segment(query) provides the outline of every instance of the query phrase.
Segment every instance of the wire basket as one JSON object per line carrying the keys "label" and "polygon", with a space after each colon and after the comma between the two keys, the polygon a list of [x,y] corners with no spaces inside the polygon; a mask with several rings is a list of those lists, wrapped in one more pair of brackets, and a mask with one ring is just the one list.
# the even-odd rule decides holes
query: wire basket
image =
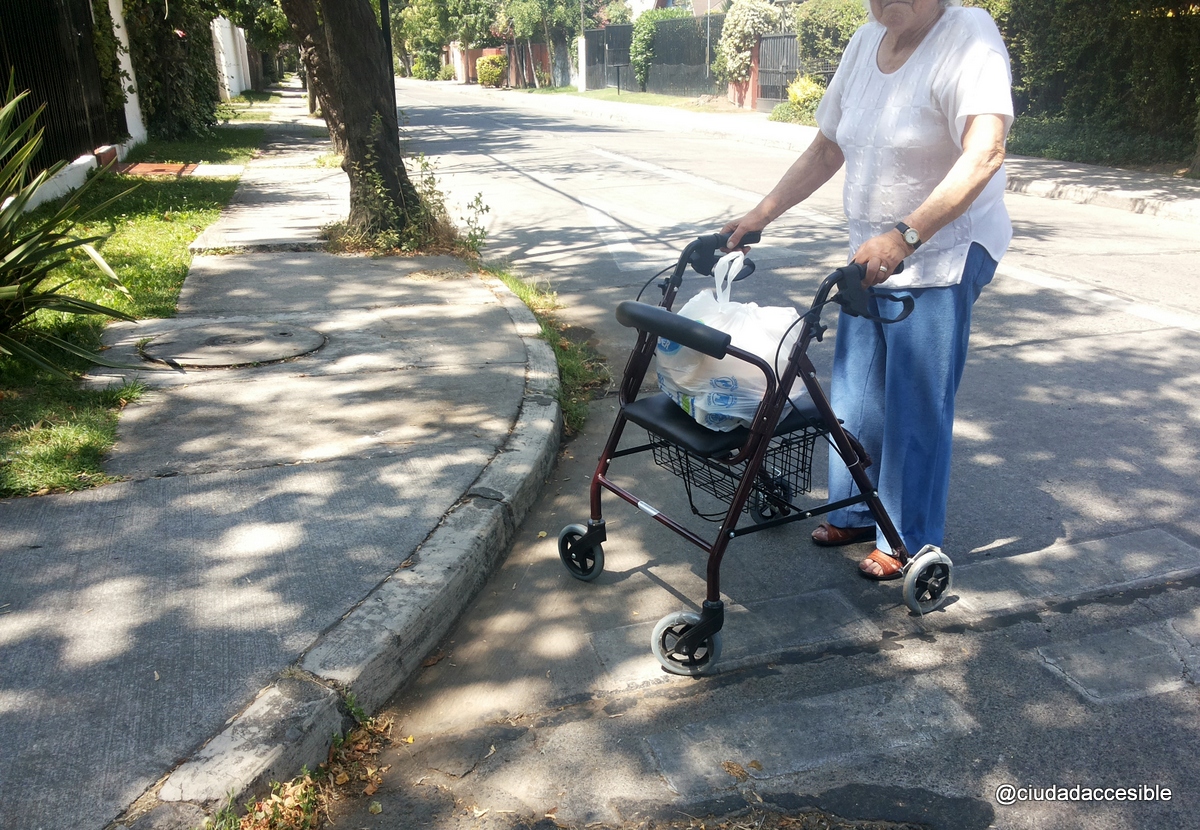
{"label": "wire basket", "polygon": [[[771,440],[761,468],[755,479],[753,491],[759,495],[761,504],[766,500],[787,502],[811,490],[811,469],[815,444],[822,431],[815,428],[806,428]],[[744,477],[747,461],[732,465],[692,455],[679,446],[649,432],[654,462],[683,480],[694,513],[705,518],[715,518],[715,514],[705,514],[697,509],[692,498],[693,490],[704,491],[726,505],[731,503],[739,484]],[[749,512],[753,497],[743,507],[743,512]]]}

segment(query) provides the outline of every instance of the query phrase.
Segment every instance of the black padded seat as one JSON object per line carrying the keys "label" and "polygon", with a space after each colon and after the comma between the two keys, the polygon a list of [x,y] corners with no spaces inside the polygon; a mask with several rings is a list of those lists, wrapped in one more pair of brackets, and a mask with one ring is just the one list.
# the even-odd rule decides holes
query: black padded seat
{"label": "black padded seat", "polygon": [[[623,411],[629,420],[671,443],[682,447],[694,455],[705,458],[722,458],[744,445],[749,435],[749,428],[740,427],[728,432],[712,430],[700,425],[666,394],[660,393],[639,399],[625,406]],[[824,423],[812,400],[805,396],[800,401],[800,406],[793,406],[790,413],[778,423],[773,435],[777,436],[811,427],[824,428]]]}

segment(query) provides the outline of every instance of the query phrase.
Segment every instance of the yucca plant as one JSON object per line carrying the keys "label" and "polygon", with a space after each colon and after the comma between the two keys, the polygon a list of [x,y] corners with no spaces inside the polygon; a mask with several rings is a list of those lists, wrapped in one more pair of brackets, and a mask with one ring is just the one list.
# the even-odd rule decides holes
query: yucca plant
{"label": "yucca plant", "polygon": [[79,224],[111,204],[113,200],[81,213],[80,198],[94,179],[74,191],[49,215],[31,219],[23,212],[43,184],[67,165],[61,161],[31,178],[30,166],[42,143],[43,130],[34,128],[44,106],[19,123],[18,105],[29,93],[16,94],[15,77],[11,76],[0,111],[0,352],[33,364],[58,376],[68,375],[52,356],[57,349],[108,366],[116,365],[93,352],[30,324],[40,310],[77,314],[98,314],[125,320],[134,320],[127,313],[70,295],[66,289],[80,277],[59,278],[55,270],[81,252],[89,258],[108,287],[128,295],[128,290],[95,247],[104,236],[77,236],[74,232]]}

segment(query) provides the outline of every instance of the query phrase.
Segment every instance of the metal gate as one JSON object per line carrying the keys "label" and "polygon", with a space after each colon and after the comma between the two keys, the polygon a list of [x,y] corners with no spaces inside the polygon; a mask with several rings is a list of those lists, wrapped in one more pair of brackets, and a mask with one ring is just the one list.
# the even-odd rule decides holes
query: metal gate
{"label": "metal gate", "polygon": [[622,24],[586,31],[585,35],[587,68],[586,73],[586,88],[590,90],[616,86],[620,89],[633,89],[634,83],[630,63],[630,51],[632,32],[632,25]]}
{"label": "metal gate", "polygon": [[771,110],[776,104],[787,100],[787,87],[799,72],[801,65],[796,34],[768,34],[761,37],[759,49],[758,82],[758,109]]}
{"label": "metal gate", "polygon": [[757,109],[769,111],[777,104],[787,100],[787,86],[801,73],[822,77],[829,80],[837,69],[837,64],[819,63],[808,63],[801,60],[796,34],[780,33],[761,36],[759,50],[758,85],[758,100]]}
{"label": "metal gate", "polygon": [[61,160],[69,161],[112,140],[93,43],[93,23],[90,0],[0,0],[0,69],[6,76],[1,80],[7,88],[9,66],[14,71],[17,91],[30,90],[20,109],[22,118],[27,117],[40,105],[46,105],[38,125],[45,128],[42,148],[34,161],[34,170],[44,169]]}

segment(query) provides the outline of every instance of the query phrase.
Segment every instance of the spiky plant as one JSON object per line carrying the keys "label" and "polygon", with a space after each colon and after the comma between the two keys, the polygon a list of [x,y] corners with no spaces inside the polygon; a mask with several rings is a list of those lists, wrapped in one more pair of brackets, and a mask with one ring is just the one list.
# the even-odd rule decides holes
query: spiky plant
{"label": "spiky plant", "polygon": [[24,211],[44,184],[67,165],[62,161],[31,177],[31,163],[42,144],[43,130],[35,127],[44,106],[20,122],[17,108],[28,92],[17,93],[12,75],[0,111],[0,352],[30,363],[59,376],[68,375],[52,356],[57,349],[105,365],[115,365],[93,352],[30,324],[40,310],[77,314],[98,314],[125,320],[134,320],[124,312],[70,295],[67,288],[80,277],[58,277],[59,267],[82,252],[90,259],[109,288],[128,295],[128,290],[94,246],[105,237],[75,235],[77,227],[114,200],[81,213],[80,198],[94,179],[72,192],[52,213],[31,219]]}

